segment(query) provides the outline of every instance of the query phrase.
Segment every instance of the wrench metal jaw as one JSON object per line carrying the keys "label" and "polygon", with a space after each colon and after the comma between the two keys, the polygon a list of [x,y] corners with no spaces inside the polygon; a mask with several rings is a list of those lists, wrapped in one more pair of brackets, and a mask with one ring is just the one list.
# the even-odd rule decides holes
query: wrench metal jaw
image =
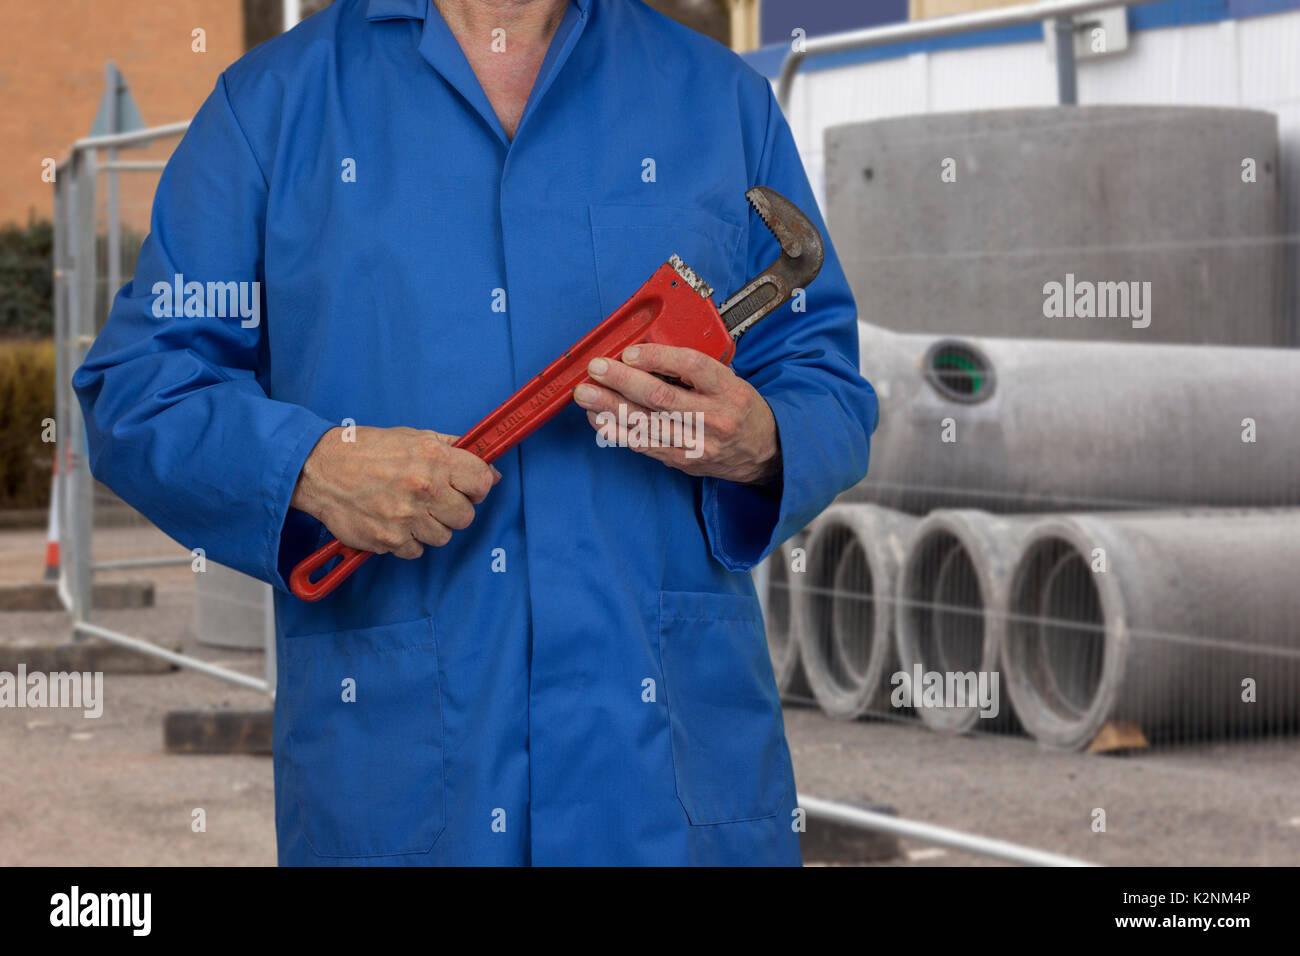
{"label": "wrench metal jaw", "polygon": [[687,284],[691,288],[704,299],[711,299],[714,291],[710,285],[702,280],[696,272],[687,265],[679,256],[674,253],[670,256],[668,263]]}
{"label": "wrench metal jaw", "polygon": [[824,245],[820,233],[804,213],[791,201],[768,187],[756,186],[747,191],[746,196],[753,208],[780,243],[781,255],[766,269],[725,301],[720,308],[721,317],[733,339],[738,339],[755,324],[787,301],[797,289],[805,288],[819,273],[824,257]]}

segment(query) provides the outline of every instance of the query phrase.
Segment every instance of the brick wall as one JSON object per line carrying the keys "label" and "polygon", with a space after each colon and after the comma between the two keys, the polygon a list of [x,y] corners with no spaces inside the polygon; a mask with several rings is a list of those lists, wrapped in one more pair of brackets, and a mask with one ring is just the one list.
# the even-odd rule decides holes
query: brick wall
{"label": "brick wall", "polygon": [[[212,89],[220,70],[242,54],[244,47],[242,0],[0,0],[0,222],[26,222],[30,214],[43,219],[52,216],[51,186],[41,180],[41,161],[45,156],[63,160],[72,141],[88,134],[103,90],[105,61],[112,58],[123,72],[146,124],[152,126],[190,118]],[[206,53],[191,52],[191,30],[202,27],[206,32]]]}

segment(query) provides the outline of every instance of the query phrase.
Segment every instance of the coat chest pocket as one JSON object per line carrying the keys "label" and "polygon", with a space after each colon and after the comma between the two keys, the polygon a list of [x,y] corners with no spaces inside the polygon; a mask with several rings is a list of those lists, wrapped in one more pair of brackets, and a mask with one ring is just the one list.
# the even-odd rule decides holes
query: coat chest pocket
{"label": "coat chest pocket", "polygon": [[772,675],[758,600],[744,595],[665,591],[660,594],[659,642],[678,796],[692,825],[709,825],[764,818],[780,812],[783,800],[793,801],[791,770],[780,705]]}
{"label": "coat chest pocket", "polygon": [[280,656],[281,673],[277,720],[285,720],[286,760],[305,835],[313,850],[322,857],[366,857],[428,852],[444,827],[443,735],[438,658],[431,618],[409,622],[285,639]]}
{"label": "coat chest pocket", "polygon": [[602,315],[608,315],[624,303],[674,252],[714,289],[714,300],[719,301],[734,291],[736,266],[743,230],[735,224],[694,207],[680,206],[617,204],[594,204],[589,207],[597,278]]}

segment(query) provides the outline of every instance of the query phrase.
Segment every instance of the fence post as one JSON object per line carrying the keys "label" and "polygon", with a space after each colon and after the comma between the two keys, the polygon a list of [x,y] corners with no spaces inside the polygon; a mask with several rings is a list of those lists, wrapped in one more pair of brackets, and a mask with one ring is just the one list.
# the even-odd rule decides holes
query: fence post
{"label": "fence post", "polygon": [[55,371],[54,379],[55,441],[53,452],[53,471],[49,509],[56,516],[57,542],[59,549],[59,574],[62,578],[63,540],[66,534],[61,520],[64,516],[62,492],[66,479],[61,477],[64,469],[60,467],[60,457],[66,457],[68,416],[66,386],[70,371],[67,366],[66,344],[68,259],[67,238],[67,193],[66,178],[71,169],[70,164],[65,163],[62,169],[56,166],[53,194],[53,304]]}
{"label": "fence post", "polygon": [[76,402],[70,391],[71,363],[71,329],[78,295],[75,237],[77,233],[77,168],[74,153],[64,164],[63,181],[58,190],[60,209],[55,236],[61,271],[57,304],[62,307],[56,315],[56,351],[62,367],[56,385],[56,405],[58,409],[58,450],[61,479],[55,485],[59,518],[60,571],[59,592],[67,611],[72,611],[72,571],[68,565],[72,552],[72,529],[70,513],[71,480],[69,476],[76,432],[71,405]]}
{"label": "fence post", "polygon": [[274,698],[277,681],[276,613],[276,596],[274,588],[269,588],[264,603],[265,614],[264,627],[265,677],[269,691]]}
{"label": "fence post", "polygon": [[[68,376],[81,362],[95,334],[95,298],[97,263],[97,250],[95,190],[95,156],[92,150],[75,149],[72,156],[74,198],[72,203],[71,236],[76,245],[73,251],[75,281],[70,293],[67,366]],[[65,512],[71,545],[68,555],[71,559],[69,589],[74,623],[87,622],[91,616],[92,577],[93,479],[89,472],[88,447],[84,421],[77,401],[70,399],[67,403],[68,421],[68,508]]]}

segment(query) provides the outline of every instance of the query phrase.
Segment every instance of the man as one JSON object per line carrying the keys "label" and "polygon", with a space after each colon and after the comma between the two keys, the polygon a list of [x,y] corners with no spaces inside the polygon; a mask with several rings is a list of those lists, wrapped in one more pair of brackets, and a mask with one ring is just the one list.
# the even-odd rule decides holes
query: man
{"label": "man", "polygon": [[[798,864],[797,809],[789,755],[749,569],[865,473],[876,399],[857,371],[854,303],[832,249],[802,303],[777,310],[743,338],[733,371],[695,352],[648,346],[592,372],[597,386],[492,467],[449,444],[620,304],[674,251],[724,296],[774,260],[778,244],[744,202],[745,189],[762,183],[793,199],[825,232],[787,127],[766,82],[727,50],[631,0],[343,0],[249,54],[225,72],[164,171],[138,267],[75,381],[88,422],[94,473],[184,544],[276,586],[278,681],[275,721],[276,820],[281,864]],[[603,447],[600,414],[619,407],[702,413],[701,455],[670,447]],[[287,592],[288,571],[330,537],[378,553],[328,598],[310,605]],[[186,294],[184,310],[161,301],[189,283],[255,283],[263,307],[255,321]]]}

